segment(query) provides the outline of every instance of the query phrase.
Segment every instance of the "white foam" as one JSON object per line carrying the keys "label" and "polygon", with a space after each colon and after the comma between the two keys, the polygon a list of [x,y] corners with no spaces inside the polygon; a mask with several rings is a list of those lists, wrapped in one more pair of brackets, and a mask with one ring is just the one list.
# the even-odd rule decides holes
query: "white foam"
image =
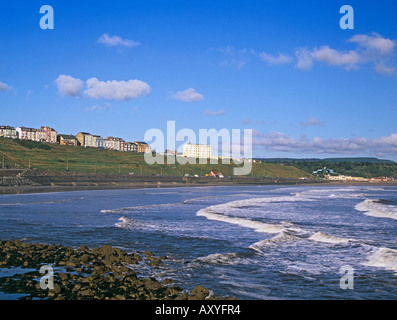
{"label": "white foam", "polygon": [[355,209],[359,211],[364,212],[365,215],[376,217],[393,219],[397,220],[397,206],[389,205],[381,203],[375,202],[377,201],[367,199],[360,203],[355,206]]}
{"label": "white foam", "polygon": [[267,248],[274,245],[279,245],[289,241],[297,241],[299,238],[290,234],[284,230],[274,237],[272,238],[259,241],[249,246],[249,248],[256,251],[260,253],[265,253],[266,248]]}
{"label": "white foam", "polygon": [[164,207],[180,205],[183,203],[168,203],[166,204],[159,204],[140,206],[126,207],[108,210],[102,210],[99,212],[104,213],[117,213],[126,211],[143,210],[150,208]]}
{"label": "white foam", "polygon": [[334,244],[347,243],[348,243],[353,240],[351,239],[350,239],[338,237],[333,236],[319,232],[318,232],[307,238],[310,240],[312,240],[318,242]]}
{"label": "white foam", "polygon": [[198,258],[194,260],[194,262],[198,262],[211,264],[230,265],[241,264],[243,261],[239,256],[237,253],[228,253],[224,254],[218,253],[214,253],[216,254],[211,254],[207,256]]}
{"label": "white foam", "polygon": [[124,217],[119,218],[119,222],[114,225],[117,227],[126,230],[131,230],[135,228],[140,226],[140,223],[128,218],[123,216]]}
{"label": "white foam", "polygon": [[373,254],[369,257],[367,262],[363,263],[363,265],[374,267],[379,267],[387,269],[393,271],[397,276],[397,250],[395,250],[387,248],[381,248],[378,250]]}
{"label": "white foam", "polygon": [[219,221],[236,225],[252,229],[257,232],[270,233],[278,233],[284,230],[283,225],[269,224],[265,223],[248,219],[227,216],[225,215],[214,213],[213,207],[208,207],[197,212],[197,216],[203,216],[208,219],[211,220]]}

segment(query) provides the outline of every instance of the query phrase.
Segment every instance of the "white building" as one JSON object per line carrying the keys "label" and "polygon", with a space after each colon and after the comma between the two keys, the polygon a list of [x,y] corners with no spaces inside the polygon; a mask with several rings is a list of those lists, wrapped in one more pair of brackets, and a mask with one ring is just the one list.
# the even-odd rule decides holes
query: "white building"
{"label": "white building", "polygon": [[49,127],[43,127],[42,125],[41,129],[30,128],[22,127],[18,127],[16,130],[18,137],[18,139],[23,140],[28,140],[40,142],[56,143],[57,141],[57,131]]}
{"label": "white building", "polygon": [[38,129],[22,127],[18,127],[16,130],[18,135],[18,138],[21,140],[27,140],[36,141],[36,134],[38,130]]}
{"label": "white building", "polygon": [[211,158],[211,146],[205,145],[186,143],[183,147],[183,155],[184,157],[193,158],[207,159]]}
{"label": "white building", "polygon": [[15,128],[10,126],[0,126],[0,137],[15,139],[17,138],[17,132]]}

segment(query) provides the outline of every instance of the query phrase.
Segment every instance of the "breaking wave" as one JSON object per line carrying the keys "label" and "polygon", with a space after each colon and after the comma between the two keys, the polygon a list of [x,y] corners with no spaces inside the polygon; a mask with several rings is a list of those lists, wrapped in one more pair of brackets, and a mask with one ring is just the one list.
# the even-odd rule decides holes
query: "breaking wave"
{"label": "breaking wave", "polygon": [[355,209],[359,211],[364,212],[365,215],[376,217],[393,219],[397,220],[397,206],[386,204],[389,203],[381,200],[371,200],[367,199],[362,202],[356,205]]}
{"label": "breaking wave", "polygon": [[309,237],[308,239],[311,240],[318,242],[328,243],[333,244],[348,243],[352,241],[352,239],[337,237],[329,235],[319,232],[317,232]]}
{"label": "breaking wave", "polygon": [[373,254],[369,257],[367,262],[363,263],[363,265],[374,267],[379,267],[392,271],[397,275],[397,250],[395,250],[387,248],[380,248]]}
{"label": "breaking wave", "polygon": [[192,262],[196,262],[208,264],[231,265],[249,263],[246,259],[243,259],[241,254],[235,253],[223,253],[225,254],[218,253],[214,253],[216,254],[211,254],[207,256],[198,258]]}
{"label": "breaking wave", "polygon": [[291,241],[295,241],[299,240],[299,237],[297,237],[291,234],[284,230],[274,237],[272,238],[259,241],[249,246],[249,250],[250,249],[254,250],[260,253],[264,253],[266,248],[270,247],[271,246],[278,245]]}
{"label": "breaking wave", "polygon": [[272,233],[278,233],[284,230],[282,225],[273,224],[269,224],[253,220],[234,217],[226,216],[227,215],[218,214],[213,211],[212,207],[208,207],[210,208],[203,209],[197,212],[197,216],[202,216],[208,219],[208,220],[212,220],[224,222],[237,225],[248,228],[253,229],[257,232]]}

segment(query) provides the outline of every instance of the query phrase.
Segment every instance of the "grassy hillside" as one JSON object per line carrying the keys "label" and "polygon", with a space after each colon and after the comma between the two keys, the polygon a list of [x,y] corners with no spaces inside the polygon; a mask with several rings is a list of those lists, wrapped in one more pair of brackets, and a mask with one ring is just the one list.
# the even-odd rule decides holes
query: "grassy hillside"
{"label": "grassy hillside", "polygon": [[[233,176],[233,171],[234,165],[225,165],[221,164],[213,165],[208,164],[204,165],[181,165],[177,163],[174,165],[146,165],[143,154],[130,153],[91,148],[55,145],[28,141],[23,141],[0,138],[0,160],[2,163],[4,155],[6,167],[32,168],[39,170],[63,171],[68,170],[72,172],[103,173],[118,173],[127,174],[133,172],[138,175],[152,175],[160,174],[165,175],[180,176],[186,174],[195,175],[193,174],[204,175],[213,170],[217,170],[227,176]],[[253,163],[253,171],[251,175],[255,177],[264,177],[298,178],[304,176],[308,177],[311,175],[292,166],[272,163]]]}

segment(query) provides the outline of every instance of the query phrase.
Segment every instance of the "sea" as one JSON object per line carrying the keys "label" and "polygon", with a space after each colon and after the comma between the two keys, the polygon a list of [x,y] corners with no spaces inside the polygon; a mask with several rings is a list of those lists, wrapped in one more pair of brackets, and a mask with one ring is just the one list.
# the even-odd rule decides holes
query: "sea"
{"label": "sea", "polygon": [[[143,263],[132,267],[143,277],[150,276],[160,280],[174,278],[175,284],[189,291],[199,284],[209,289],[213,295],[248,300],[353,300],[360,299],[383,300],[397,299],[397,187],[371,186],[291,186],[270,185],[266,186],[220,186],[88,191],[10,195],[0,195],[0,240],[21,240],[32,243],[60,244],[77,248],[84,244],[92,248],[108,244],[130,252],[152,251],[155,256],[168,256],[157,269]],[[12,299],[17,297],[0,294],[0,299]],[[8,272],[0,269],[0,275]]]}

